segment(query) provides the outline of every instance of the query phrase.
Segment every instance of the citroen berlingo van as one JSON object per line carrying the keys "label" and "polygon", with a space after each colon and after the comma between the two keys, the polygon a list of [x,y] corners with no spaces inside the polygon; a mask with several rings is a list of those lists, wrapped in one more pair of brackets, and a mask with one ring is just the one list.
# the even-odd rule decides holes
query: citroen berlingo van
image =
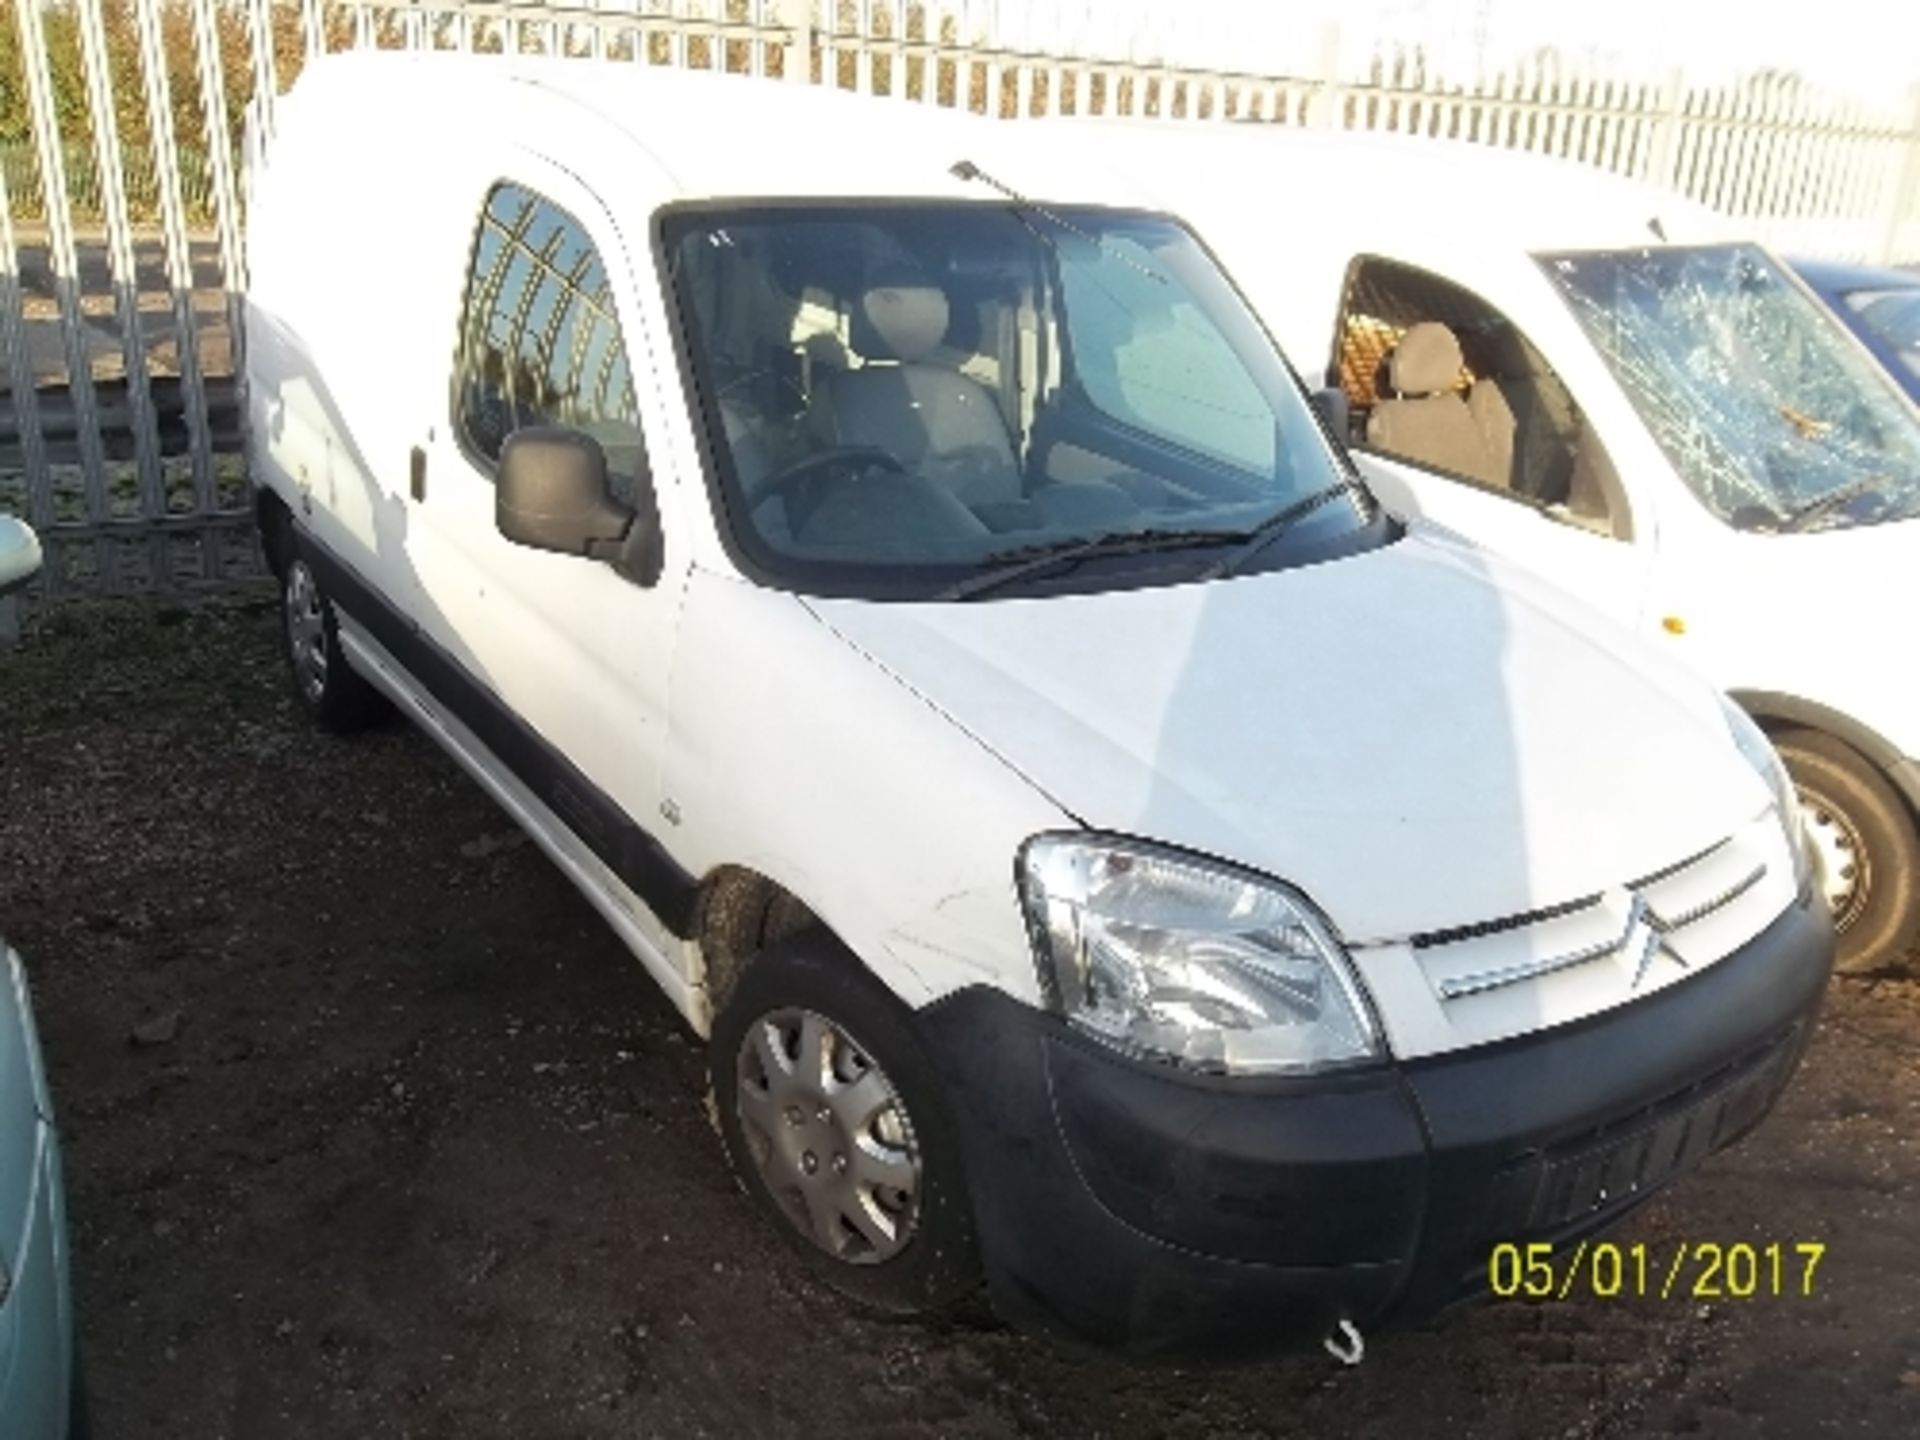
{"label": "citroen berlingo van", "polygon": [[745,1190],[822,1280],[860,1302],[904,1312],[943,1305],[986,1281],[1003,1314],[1112,1347],[1210,1355],[1277,1341],[1356,1336],[1484,1289],[1489,1246],[1587,1233],[1747,1130],[1771,1107],[1805,1046],[1832,952],[1791,786],[1762,733],[1688,670],[1524,571],[1379,504],[1203,242],[1127,175],[1009,127],[759,81],[562,61],[362,53],[314,64],[251,152],[246,353],[251,465],[298,698],[325,727],[350,731],[396,706],[464,766],[582,890],[709,1046],[715,1117]]}
{"label": "citroen berlingo van", "polygon": [[[1569,162],[1424,137],[1284,133],[1272,125],[1144,126],[1084,126],[1096,149],[1123,147],[1214,244],[1293,361],[1340,394],[1369,484],[1397,512],[1424,516],[1532,568],[1709,676],[1768,731],[1795,782],[1838,933],[1838,966],[1860,972],[1902,965],[1920,941],[1920,693],[1903,658],[1920,581],[1920,409],[1790,268],[1730,220],[1666,192]],[[1294,196],[1338,195],[1301,225]]]}

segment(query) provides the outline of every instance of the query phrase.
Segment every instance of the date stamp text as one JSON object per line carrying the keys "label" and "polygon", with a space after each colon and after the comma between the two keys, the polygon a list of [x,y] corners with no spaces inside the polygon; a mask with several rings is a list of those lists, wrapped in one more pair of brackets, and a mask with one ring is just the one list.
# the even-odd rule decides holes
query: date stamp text
{"label": "date stamp text", "polygon": [[1499,1244],[1492,1248],[1488,1263],[1488,1285],[1495,1297],[1563,1301],[1584,1294],[1600,1299],[1651,1298],[1707,1301],[1814,1296],[1818,1270],[1827,1246],[1822,1242],[1772,1243],[1679,1241],[1664,1245],[1583,1240],[1571,1249],[1545,1242]]}

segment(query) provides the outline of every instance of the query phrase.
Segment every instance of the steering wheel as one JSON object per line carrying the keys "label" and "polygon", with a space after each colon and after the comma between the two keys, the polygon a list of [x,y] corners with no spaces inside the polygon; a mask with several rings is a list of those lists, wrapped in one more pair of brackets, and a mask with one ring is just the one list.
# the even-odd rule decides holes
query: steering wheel
{"label": "steering wheel", "polygon": [[831,446],[811,453],[765,477],[755,487],[758,493],[757,505],[778,497],[784,505],[790,529],[797,537],[806,526],[824,498],[820,487],[803,486],[802,482],[819,476],[826,470],[842,467],[875,466],[904,477],[909,474],[908,467],[889,451],[873,445],[845,444]]}
{"label": "steering wheel", "polygon": [[764,498],[786,490],[797,482],[821,470],[837,466],[874,465],[899,474],[909,474],[907,466],[890,452],[878,446],[859,444],[841,444],[812,452],[760,481],[758,488]]}
{"label": "steering wheel", "polygon": [[727,400],[757,381],[770,380],[793,396],[802,408],[807,404],[807,396],[803,388],[789,376],[768,365],[763,365],[744,370],[719,386],[715,392],[715,400]]}

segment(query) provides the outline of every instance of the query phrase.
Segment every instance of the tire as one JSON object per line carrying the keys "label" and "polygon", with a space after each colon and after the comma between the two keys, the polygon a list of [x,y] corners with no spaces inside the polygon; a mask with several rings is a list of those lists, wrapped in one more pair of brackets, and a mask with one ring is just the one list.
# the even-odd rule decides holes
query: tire
{"label": "tire", "polygon": [[350,667],[339,645],[337,615],[307,557],[294,545],[288,552],[282,583],[282,634],[296,700],[324,728],[335,733],[353,733],[377,723],[391,713],[390,701]]}
{"label": "tire", "polygon": [[[815,927],[770,947],[750,961],[713,1025],[709,1056],[716,1119],[735,1175],[816,1279],[867,1308],[902,1316],[938,1310],[978,1287],[979,1271],[959,1141],[931,1061],[916,1036],[912,1013],[825,931]],[[796,1062],[811,1045],[824,1061],[811,1073]]]}
{"label": "tire", "polygon": [[1836,970],[1858,975],[1903,964],[1920,933],[1920,842],[1911,813],[1878,769],[1851,747],[1819,730],[1795,729],[1776,735],[1776,746],[1797,789],[1816,854],[1816,884],[1826,889],[1837,929]]}

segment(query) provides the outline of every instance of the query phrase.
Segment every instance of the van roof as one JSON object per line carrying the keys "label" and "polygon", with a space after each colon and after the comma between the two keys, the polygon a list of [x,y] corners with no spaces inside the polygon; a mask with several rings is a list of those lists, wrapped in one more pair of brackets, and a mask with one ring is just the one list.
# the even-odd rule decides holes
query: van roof
{"label": "van roof", "polygon": [[1363,233],[1397,235],[1428,255],[1470,250],[1481,255],[1659,244],[1647,221],[1658,215],[1669,241],[1738,239],[1736,225],[1685,199],[1587,165],[1480,144],[1416,136],[1312,130],[1269,123],[1066,118],[1002,121],[942,107],[766,78],[645,64],[515,55],[378,50],[331,53],[309,64],[281,104],[306,112],[333,144],[369,143],[432,112],[457,132],[464,116],[481,116],[538,144],[555,123],[554,100],[578,106],[623,134],[665,172],[676,199],[820,198],[992,200],[991,186],[950,173],[961,158],[1034,201],[1167,211],[1192,223],[1204,239],[1223,226],[1270,225],[1295,255]]}
{"label": "van roof", "polygon": [[1648,223],[1657,218],[1668,242],[1722,240],[1738,236],[1737,223],[1675,193],[1576,161],[1467,141],[1397,133],[1329,131],[1256,122],[1170,124],[1146,120],[1116,119],[1062,123],[1150,162],[1162,187],[1177,195],[1204,193],[1258,195],[1252,174],[1269,175],[1273,216],[1288,225],[1309,224],[1325,209],[1366,215],[1370,220],[1394,219],[1413,229],[1450,230],[1529,252],[1658,244],[1661,236]]}
{"label": "van roof", "polygon": [[530,139],[551,122],[550,100],[556,97],[580,106],[626,134],[668,173],[681,198],[821,197],[991,199],[992,189],[949,173],[962,157],[1026,193],[1055,201],[1145,206],[1153,203],[1144,190],[1094,157],[1058,155],[1016,127],[941,107],[755,77],[606,61],[448,52],[354,51],[328,55],[307,68],[285,100],[303,108],[338,108],[345,120],[383,110],[403,125],[430,103],[443,117],[478,112],[509,125],[524,112]]}

